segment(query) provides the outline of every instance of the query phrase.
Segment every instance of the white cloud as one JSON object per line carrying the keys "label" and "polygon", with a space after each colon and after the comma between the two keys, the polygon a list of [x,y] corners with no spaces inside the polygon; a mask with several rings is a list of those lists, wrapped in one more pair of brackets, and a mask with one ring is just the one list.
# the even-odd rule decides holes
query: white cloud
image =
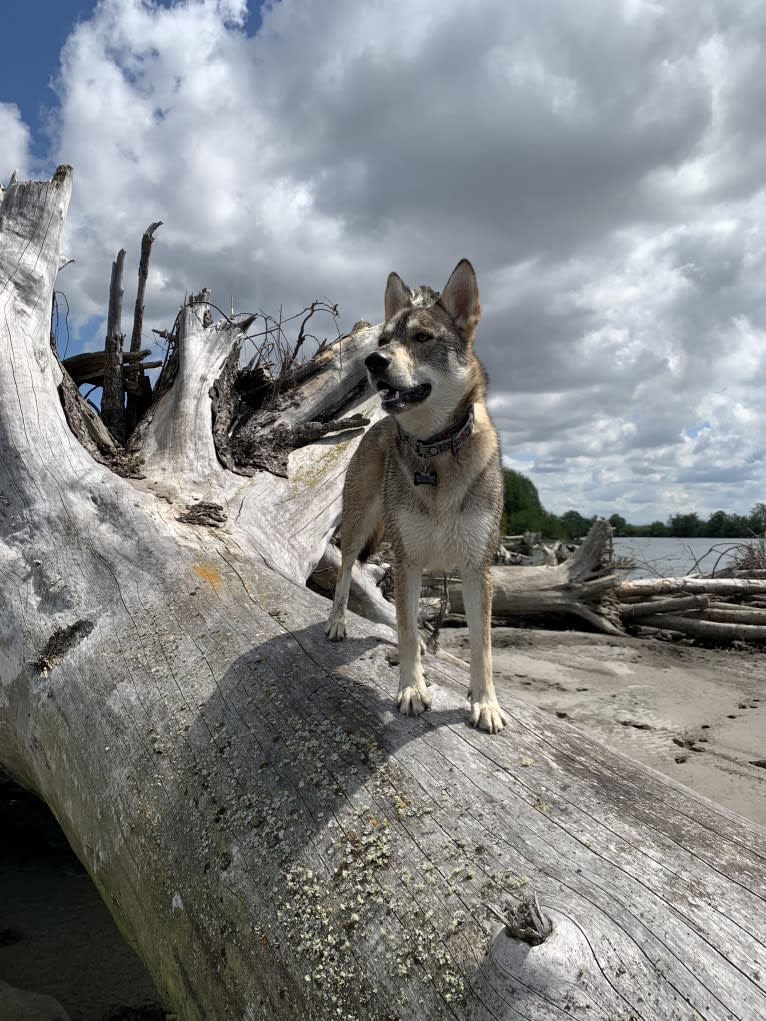
{"label": "white cloud", "polygon": [[75,194],[67,236],[68,253],[78,260],[61,282],[79,319],[104,312],[111,259],[123,244],[135,268],[141,232],[155,218],[165,221],[153,249],[147,325],[167,324],[186,291],[210,285],[221,304],[242,309],[296,307],[322,294],[340,302],[346,327],[359,318],[380,318],[385,274],[394,267],[410,282],[440,286],[459,257],[470,256],[478,268],[484,314],[478,342],[492,379],[493,406],[507,455],[532,477],[550,509],[623,514],[638,521],[681,509],[746,511],[766,494],[766,411],[762,397],[766,375],[766,194],[766,86],[759,56],[766,41],[766,11],[753,4],[662,2],[467,0],[457,8],[430,0],[390,0],[385,4],[288,0],[262,7],[260,31],[247,36],[245,0],[183,0],[166,7],[139,0],[102,0],[92,18],[75,27],[62,55],[55,160],[75,165]]}
{"label": "white cloud", "polygon": [[29,130],[22,120],[19,109],[15,104],[0,102],[0,171],[0,183],[6,183],[12,172],[17,169],[20,179],[27,177],[29,164],[29,149],[30,141]]}

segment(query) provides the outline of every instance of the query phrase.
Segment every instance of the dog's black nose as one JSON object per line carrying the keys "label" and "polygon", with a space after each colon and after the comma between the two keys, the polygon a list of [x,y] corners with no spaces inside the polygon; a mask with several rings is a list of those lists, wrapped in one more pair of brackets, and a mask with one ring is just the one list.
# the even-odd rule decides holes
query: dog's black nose
{"label": "dog's black nose", "polygon": [[390,358],[379,351],[376,351],[367,356],[365,363],[367,369],[374,374],[381,374],[390,365]]}

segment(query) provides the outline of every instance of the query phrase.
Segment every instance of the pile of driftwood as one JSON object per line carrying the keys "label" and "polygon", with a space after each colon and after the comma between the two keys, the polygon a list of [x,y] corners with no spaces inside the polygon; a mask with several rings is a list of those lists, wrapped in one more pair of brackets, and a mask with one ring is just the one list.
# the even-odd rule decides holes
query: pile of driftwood
{"label": "pile of driftwood", "polygon": [[734,641],[766,642],[766,576],[760,577],[712,577],[646,578],[622,582],[615,591],[620,603],[620,616],[625,626],[647,628],[678,635],[725,643]]}
{"label": "pile of driftwood", "polygon": [[517,535],[502,535],[496,559],[497,564],[521,566],[519,565],[534,566],[542,565],[549,566],[556,566],[568,558],[577,548],[576,544],[563,542],[558,540],[550,544],[543,543],[541,533],[537,532],[527,531],[523,534]]}

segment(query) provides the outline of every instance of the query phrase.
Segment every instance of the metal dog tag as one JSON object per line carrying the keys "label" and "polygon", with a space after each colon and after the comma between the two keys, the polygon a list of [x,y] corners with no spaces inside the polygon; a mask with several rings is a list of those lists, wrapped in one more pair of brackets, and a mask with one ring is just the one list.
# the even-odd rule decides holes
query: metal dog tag
{"label": "metal dog tag", "polygon": [[416,486],[421,485],[430,485],[435,486],[437,483],[437,473],[432,471],[424,472],[419,471],[414,473],[414,483]]}

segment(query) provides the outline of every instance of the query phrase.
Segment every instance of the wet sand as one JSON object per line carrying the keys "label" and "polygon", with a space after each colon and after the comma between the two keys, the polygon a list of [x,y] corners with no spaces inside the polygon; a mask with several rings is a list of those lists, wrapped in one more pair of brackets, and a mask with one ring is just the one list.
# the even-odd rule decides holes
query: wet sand
{"label": "wet sand", "polygon": [[[493,631],[494,674],[500,700],[517,698],[551,712],[619,751],[662,772],[724,806],[766,827],[766,649],[713,649],[674,644],[653,639],[614,638],[603,635],[496,627]],[[467,630],[443,629],[440,639],[441,648],[465,659],[467,652]]]}
{"label": "wet sand", "polygon": [[[0,777],[0,979],[14,987],[52,996],[64,1009],[72,1021],[165,1021],[166,1016],[155,987],[139,958],[124,941],[91,880],[74,855],[49,810],[33,795],[23,790],[6,777]],[[11,1007],[0,1009],[0,1021],[15,1021],[18,1016],[6,1016]],[[40,1021],[61,1017],[56,1013],[28,1016]]]}

